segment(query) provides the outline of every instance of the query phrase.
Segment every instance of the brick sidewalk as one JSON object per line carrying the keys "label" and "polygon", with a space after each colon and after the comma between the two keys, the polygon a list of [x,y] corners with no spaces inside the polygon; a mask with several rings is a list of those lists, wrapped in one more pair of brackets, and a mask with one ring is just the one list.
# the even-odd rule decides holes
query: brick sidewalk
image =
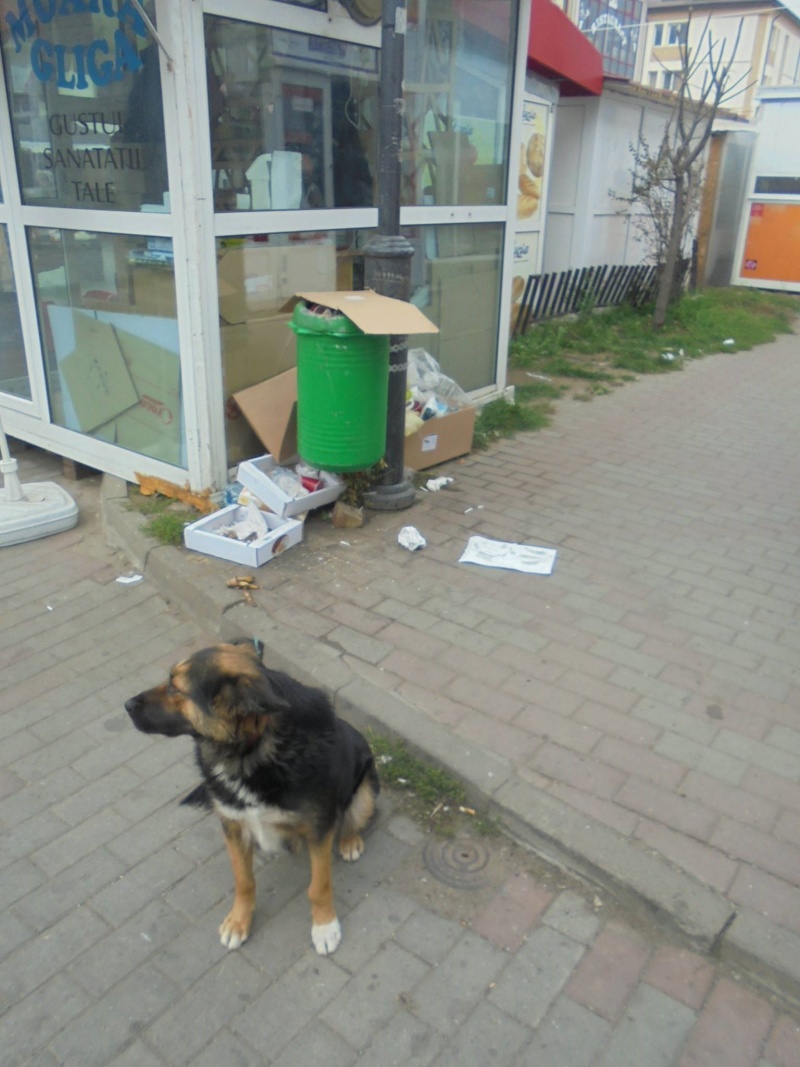
{"label": "brick sidewalk", "polygon": [[[309,946],[305,859],[275,856],[259,864],[259,907],[251,939],[235,954],[222,950],[215,932],[230,895],[229,867],[216,820],[175,804],[195,779],[189,743],[142,736],[130,727],[121,705],[128,695],[160,677],[165,666],[212,636],[165,605],[150,578],[128,587],[114,581],[131,567],[103,545],[96,515],[97,484],[67,483],[80,501],[82,520],[77,530],[0,552],[4,597],[0,636],[3,689],[0,704],[3,845],[0,851],[0,1045],[6,1067],[202,1067],[306,1064],[459,1067],[548,1067],[641,1064],[645,1045],[648,1066],[799,1067],[800,1030],[791,1015],[738,981],[734,974],[625,912],[612,899],[537,860],[526,850],[500,837],[477,839],[489,858],[470,888],[454,888],[439,880],[425,857],[429,838],[386,796],[359,865],[336,864],[334,879],[346,938],[334,957],[323,960]],[[24,478],[54,477],[46,462],[25,470]]]}
{"label": "brick sidewalk", "polygon": [[[444,468],[457,479],[451,489],[426,495],[407,513],[372,513],[363,530],[334,531],[318,518],[307,524],[305,543],[260,570],[256,612],[223,587],[229,563],[153,545],[134,535],[129,520],[114,534],[175,600],[225,632],[258,633],[277,664],[325,685],[352,714],[372,715],[463,776],[515,830],[532,830],[531,841],[640,896],[705,946],[723,943],[739,966],[765,962],[800,998],[800,778],[798,564],[795,488],[800,480],[800,433],[794,405],[800,379],[797,336],[786,336],[749,354],[709,357],[676,374],[646,378],[586,405],[562,400],[552,429],[516,438]],[[547,579],[457,563],[470,533],[558,548],[555,573]],[[397,546],[397,530],[410,521],[423,532],[429,547],[413,555]],[[125,512],[107,499],[112,526]]]}

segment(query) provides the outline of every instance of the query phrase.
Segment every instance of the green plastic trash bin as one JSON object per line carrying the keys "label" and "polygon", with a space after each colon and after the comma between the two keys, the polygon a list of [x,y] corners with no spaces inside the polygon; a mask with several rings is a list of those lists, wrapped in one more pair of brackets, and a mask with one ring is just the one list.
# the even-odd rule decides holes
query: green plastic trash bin
{"label": "green plastic trash bin", "polygon": [[298,451],[302,459],[310,465],[333,472],[349,472],[367,469],[379,461],[385,453],[389,362],[389,336],[366,334],[341,313],[328,317],[309,311],[305,305],[297,304],[290,325],[297,337]]}

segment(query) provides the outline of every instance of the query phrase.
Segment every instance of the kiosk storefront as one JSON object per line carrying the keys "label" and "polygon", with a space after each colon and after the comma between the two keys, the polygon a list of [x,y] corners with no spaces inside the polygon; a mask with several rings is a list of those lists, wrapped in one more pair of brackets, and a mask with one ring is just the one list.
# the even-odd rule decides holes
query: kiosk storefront
{"label": "kiosk storefront", "polygon": [[[380,54],[379,4],[349,0],[349,10],[332,0],[0,0],[0,405],[7,433],[132,481],[137,471],[202,488],[222,486],[231,465],[259,451],[231,395],[292,366],[295,352],[284,305],[296,290],[358,289],[363,283],[363,248],[377,224],[375,185]],[[401,226],[414,247],[411,300],[440,327],[440,335],[419,339],[463,388],[480,397],[504,387],[508,306],[517,174],[512,155],[526,62],[529,17],[524,0],[414,0],[407,9]]]}

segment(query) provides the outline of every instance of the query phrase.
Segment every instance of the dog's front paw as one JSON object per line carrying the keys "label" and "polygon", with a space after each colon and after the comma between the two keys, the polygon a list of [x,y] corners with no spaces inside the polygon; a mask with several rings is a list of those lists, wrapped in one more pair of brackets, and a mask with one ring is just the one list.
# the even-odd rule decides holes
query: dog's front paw
{"label": "dog's front paw", "polygon": [[348,862],[354,862],[358,860],[365,850],[364,842],[361,836],[357,834],[349,838],[340,840],[340,853],[343,859]]}
{"label": "dog's front paw", "polygon": [[319,955],[329,955],[333,953],[341,942],[342,934],[339,920],[335,919],[328,923],[312,925],[311,935],[314,946]]}
{"label": "dog's front paw", "polygon": [[246,922],[235,916],[232,911],[219,927],[219,934],[222,945],[231,950],[236,949],[248,938],[250,925],[249,921]]}

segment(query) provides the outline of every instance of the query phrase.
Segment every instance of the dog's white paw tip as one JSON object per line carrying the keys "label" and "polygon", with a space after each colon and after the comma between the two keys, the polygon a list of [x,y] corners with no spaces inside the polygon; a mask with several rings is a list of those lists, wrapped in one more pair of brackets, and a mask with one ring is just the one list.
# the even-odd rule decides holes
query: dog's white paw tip
{"label": "dog's white paw tip", "polygon": [[238,949],[247,939],[248,934],[237,929],[228,927],[224,924],[219,928],[220,940],[222,945],[230,950]]}
{"label": "dog's white paw tip", "polygon": [[319,955],[329,955],[333,953],[341,942],[342,934],[341,927],[338,918],[329,923],[312,925],[311,935],[314,946]]}

